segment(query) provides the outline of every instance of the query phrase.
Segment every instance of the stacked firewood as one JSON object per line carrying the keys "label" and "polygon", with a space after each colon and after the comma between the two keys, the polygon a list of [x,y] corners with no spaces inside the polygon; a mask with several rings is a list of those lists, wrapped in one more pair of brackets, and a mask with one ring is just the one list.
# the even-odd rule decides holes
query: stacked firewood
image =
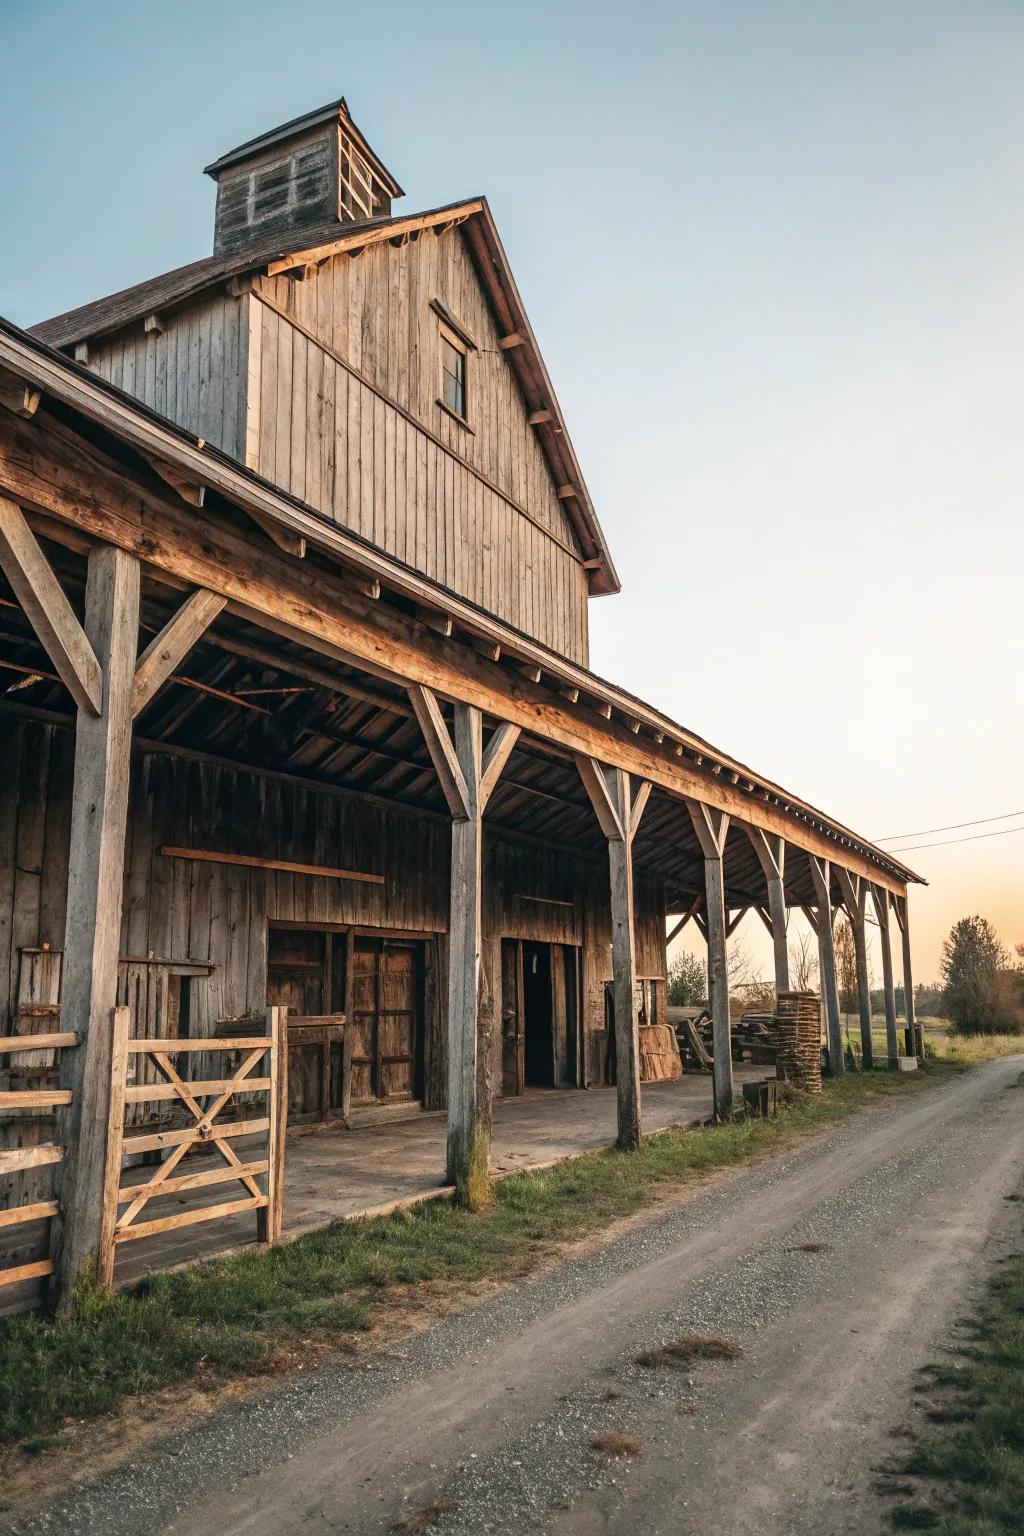
{"label": "stacked firewood", "polygon": [[821,1009],[819,996],[811,991],[780,991],[777,1000],[774,1029],[777,1052],[776,1075],[805,1091],[819,1094],[822,1090],[821,1051]]}

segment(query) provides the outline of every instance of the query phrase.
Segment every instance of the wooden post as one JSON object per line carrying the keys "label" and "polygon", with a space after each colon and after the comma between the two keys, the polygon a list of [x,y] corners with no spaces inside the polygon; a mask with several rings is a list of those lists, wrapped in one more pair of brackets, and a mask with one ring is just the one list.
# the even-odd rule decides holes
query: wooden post
{"label": "wooden post", "polygon": [[113,1286],[115,1251],[114,1235],[118,1212],[118,1194],[121,1178],[123,1128],[128,1059],[128,1043],[131,1031],[131,1015],[128,1007],[114,1008],[112,1016],[111,1083],[109,1102],[102,1217],[97,1274],[100,1285],[109,1290]]}
{"label": "wooden post", "polygon": [[472,705],[454,704],[454,734],[449,731],[436,697],[425,687],[410,688],[410,699],[452,814],[451,876],[448,969],[448,1100],[447,1181],[455,1186],[457,1200],[473,1210],[490,1203],[489,1170],[491,1119],[489,1072],[478,1072],[481,1019],[482,877],[483,811],[520,734],[518,727],[500,723],[483,752],[481,711]]}
{"label": "wooden post", "polygon": [[482,909],[482,815],[480,803],[480,781],[482,769],[482,719],[479,711],[471,706],[457,705],[454,720],[455,751],[467,792],[466,815],[452,821],[450,922],[449,927],[449,1033],[447,1165],[449,1182],[455,1185],[463,1201],[473,1209],[485,1202],[489,1155],[489,1107],[479,1103],[477,1078]]}
{"label": "wooden post", "polygon": [[830,861],[808,855],[817,902],[818,914],[817,932],[819,951],[819,967],[822,999],[825,1015],[830,1072],[834,1077],[845,1073],[841,1014],[839,1002],[834,943]]}
{"label": "wooden post", "polygon": [[731,1113],[734,1094],[729,996],[724,867],[724,853],[730,818],[725,813],[710,809],[701,802],[687,800],[691,819],[704,855],[705,885],[704,925],[708,949],[708,982],[713,1031],[713,1090],[715,1119],[724,1120]]}
{"label": "wooden post", "polygon": [[257,1211],[257,1239],[270,1245],[279,1240],[283,1229],[285,1181],[285,1158],[288,1105],[288,1009],[282,1006],[269,1006],[266,1010],[266,1033],[272,1039],[268,1075],[271,1082],[268,1107],[270,1125],[268,1135],[268,1155],[269,1167],[267,1175],[268,1206]]}
{"label": "wooden post", "polygon": [[634,795],[632,777],[620,769],[610,768],[579,754],[575,762],[608,845],[612,931],[612,954],[617,1100],[617,1146],[623,1150],[634,1150],[640,1146],[642,1124],[633,883],[633,842],[652,787],[645,781],[639,784]]}
{"label": "wooden post", "polygon": [[908,1055],[916,1055],[923,1063],[924,1057],[923,1030],[916,1019],[910,945],[908,897],[904,895],[893,897],[893,906],[901,932],[906,1028],[906,1050]]}
{"label": "wooden post", "polygon": [[879,926],[884,995],[888,1062],[890,1067],[896,1067],[899,1055],[888,909],[888,894],[884,888],[872,884],[872,898]]}
{"label": "wooden post", "polygon": [[866,931],[866,903],[869,885],[861,876],[850,873],[839,865],[833,865],[834,871],[840,884],[854,939],[857,980],[858,1002],[863,1068],[867,1071],[874,1069],[870,983],[868,968]]}
{"label": "wooden post", "polygon": [[766,877],[768,901],[768,925],[773,941],[776,995],[790,988],[786,904],[784,886],[785,841],[782,837],[765,833],[761,829],[748,826],[747,831]]}
{"label": "wooden post", "polygon": [[66,1151],[55,1180],[60,1211],[51,1225],[55,1301],[65,1300],[79,1276],[98,1273],[110,1102],[112,1042],[111,1018],[116,998],[130,764],[132,705],[138,630],[140,573],[137,558],[107,545],[89,554],[84,629],[102,672],[102,700],[99,715],[80,705],[77,719],[62,992],[62,1028],[79,1033],[82,1044],[62,1057],[61,1084],[74,1095],[57,1128]]}

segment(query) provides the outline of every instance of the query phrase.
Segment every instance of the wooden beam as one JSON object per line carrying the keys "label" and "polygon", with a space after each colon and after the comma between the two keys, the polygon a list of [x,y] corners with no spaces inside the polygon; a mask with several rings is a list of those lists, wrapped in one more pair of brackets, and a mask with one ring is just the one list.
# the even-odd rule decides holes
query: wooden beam
{"label": "wooden beam", "polygon": [[[672,738],[663,752],[611,724],[607,729],[570,710],[546,689],[531,695],[509,687],[509,677],[467,648],[442,655],[404,614],[359,612],[359,598],[345,578],[319,572],[315,591],[287,563],[257,549],[237,531],[209,520],[201,546],[172,505],[59,423],[48,421],[45,446],[29,425],[10,415],[0,418],[0,489],[67,525],[69,543],[85,536],[107,540],[144,556],[151,570],[176,583],[222,591],[240,615],[320,653],[404,684],[421,683],[568,748],[611,761],[679,796],[689,794],[787,839],[795,845],[831,857],[836,847],[796,800],[778,790],[772,803],[755,800],[700,768],[698,744],[691,759],[676,757],[674,748],[697,740],[669,722]],[[375,563],[388,585],[414,599],[432,587],[429,579],[394,566],[384,555],[358,544],[341,528],[331,528],[218,459],[201,454],[81,378],[67,376],[42,357],[31,364],[45,390],[81,406],[130,441],[159,439],[162,451],[198,461],[210,482],[248,512],[258,502],[330,550],[359,567]],[[549,660],[552,685],[578,685],[604,719],[611,715],[613,691],[602,698],[589,672],[552,655]],[[851,846],[844,854],[845,864],[901,894],[907,879]],[[506,627],[452,601],[452,612],[461,625],[504,641]],[[662,729],[665,719],[645,710],[643,720]],[[516,639],[520,655],[530,643]]]}
{"label": "wooden beam", "polygon": [[616,825],[627,830],[627,835],[608,837],[612,937],[613,997],[616,1052],[617,1122],[617,1145],[624,1150],[637,1150],[641,1139],[641,1105],[639,1031],[637,1008],[632,838],[629,834],[631,789],[629,776],[620,769],[610,769],[601,774]]}
{"label": "wooden beam", "polygon": [[683,930],[689,921],[697,916],[704,899],[703,894],[699,894],[691,904],[690,908],[682,915],[668,934],[666,940],[666,949]]}
{"label": "wooden beam", "polygon": [[871,888],[872,901],[878,922],[883,976],[883,989],[886,1027],[888,1063],[890,1067],[897,1067],[899,1053],[889,918],[888,892],[873,882]]}
{"label": "wooden beam", "polygon": [[511,350],[525,345],[526,338],[520,332],[513,332],[498,338],[498,346],[503,350]]}
{"label": "wooden beam", "polygon": [[[457,1200],[474,1210],[489,1204],[490,1105],[488,1072],[482,1086],[478,1075],[482,931],[482,716],[471,706],[455,705],[453,758],[463,788],[464,816],[453,815],[452,827],[448,975],[448,1100],[447,1179],[455,1188]],[[488,1061],[489,1034],[483,1059]],[[442,721],[446,742],[451,745]]]}
{"label": "wooden beam", "polygon": [[116,1001],[131,750],[131,717],[139,618],[140,570],[138,559],[108,545],[89,555],[85,611],[87,636],[104,674],[102,714],[94,715],[80,708],[76,730],[66,922],[62,968],[61,1023],[81,1037],[80,1047],[61,1054],[60,1082],[73,1095],[70,1107],[59,1113],[56,1138],[67,1151],[54,1184],[61,1211],[50,1226],[55,1300],[66,1304],[78,1279],[96,1271],[99,1260],[111,1084],[112,1014]]}
{"label": "wooden beam", "polygon": [[869,971],[868,967],[865,908],[868,883],[839,865],[833,865],[834,871],[840,886],[854,939],[858,997],[858,1006],[863,1068],[868,1071],[873,1069],[873,1042]]}
{"label": "wooden beam", "polygon": [[701,801],[688,800],[687,804],[690,814],[692,824],[705,859],[722,859],[730,822],[730,816]]}
{"label": "wooden beam", "polygon": [[367,246],[430,228],[442,233],[458,225],[473,214],[481,211],[484,205],[480,200],[474,200],[442,214],[432,213],[412,216],[398,221],[392,221],[376,229],[354,232],[349,235],[340,234],[338,238],[320,246],[287,255],[270,263],[267,270],[269,276],[287,272],[299,265],[303,268],[320,263],[329,257],[346,251],[354,255]]}
{"label": "wooden beam", "polygon": [[[250,511],[248,515],[272,543],[284,553],[297,559],[304,559],[307,551],[307,541],[304,536],[283,525],[273,518],[255,514]],[[375,583],[376,590],[372,595],[379,596],[379,583]]]}
{"label": "wooden beam", "polygon": [[520,727],[506,723],[500,723],[496,728],[483,755],[483,760],[480,789],[481,813],[485,810],[510,755],[516,745],[521,733]]}
{"label": "wooden beam", "polygon": [[610,791],[607,777],[600,764],[588,756],[577,755],[575,760],[579,774],[587,793],[604,836],[610,841],[614,840],[627,841],[628,825]]}
{"label": "wooden beam", "polygon": [[145,454],[146,460],[155,474],[175,491],[188,506],[198,509],[203,507],[205,499],[205,484],[180,469],[176,464],[163,460],[157,455]]}
{"label": "wooden beam", "polygon": [[227,604],[223,596],[202,589],[192,594],[147,647],[137,662],[133,690],[133,718],[142,711]]}
{"label": "wooden beam", "polygon": [[652,786],[649,781],[641,781],[632,796],[632,801],[629,812],[629,834],[631,842],[635,837],[637,832],[652,791]]}
{"label": "wooden beam", "polygon": [[430,689],[418,686],[409,689],[409,697],[452,816],[455,820],[470,820],[475,812],[475,803],[471,798],[471,792],[436,697]]}
{"label": "wooden beam", "polygon": [[698,920],[707,940],[709,1001],[713,1030],[713,1090],[715,1119],[726,1119],[732,1111],[734,1092],[729,1003],[724,863],[724,852],[730,821],[728,815],[701,801],[688,799],[687,805],[693,827],[704,856],[705,886],[704,918]]}
{"label": "wooden beam", "polygon": [[830,1073],[834,1078],[845,1074],[845,1063],[835,955],[831,890],[831,861],[812,856],[808,859],[817,902],[820,989],[825,1016]]}
{"label": "wooden beam", "polygon": [[908,1055],[915,1055],[923,1062],[924,1054],[923,1031],[916,1019],[912,972],[908,904],[907,897],[894,896],[891,901],[901,935],[902,946],[903,981],[906,1025],[906,1041],[905,1048]]}
{"label": "wooden beam", "polygon": [[554,421],[553,413],[547,409],[539,409],[528,414],[528,423],[532,426],[538,426]]}
{"label": "wooden beam", "polygon": [[23,418],[30,418],[36,414],[43,392],[38,388],[34,388],[19,377],[4,370],[0,370],[0,405]]}
{"label": "wooden beam", "polygon": [[787,929],[788,917],[784,888],[784,876],[786,844],[781,836],[766,833],[760,828],[746,824],[745,828],[764,873],[767,887],[769,920],[766,925],[772,936],[776,994],[790,988]]}
{"label": "wooden beam", "polygon": [[79,708],[97,717],[102,706],[103,676],[95,651],[19,507],[0,495],[0,565],[36,635]]}
{"label": "wooden beam", "polygon": [[224,852],[213,850],[164,845],[159,848],[160,856],[184,860],[216,863],[310,875],[339,880],[353,881],[378,885],[383,885],[387,882],[383,875],[334,867]]}
{"label": "wooden beam", "polygon": [[726,932],[726,937],[731,937],[734,932],[750,908],[749,906],[744,906],[737,909],[735,913],[727,913]]}

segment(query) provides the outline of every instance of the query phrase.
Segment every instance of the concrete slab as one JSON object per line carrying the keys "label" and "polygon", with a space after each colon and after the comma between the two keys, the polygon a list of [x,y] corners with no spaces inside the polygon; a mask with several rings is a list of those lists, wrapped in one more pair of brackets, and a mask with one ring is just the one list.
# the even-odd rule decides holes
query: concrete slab
{"label": "concrete slab", "polygon": [[[368,1214],[438,1195],[443,1189],[447,1117],[440,1112],[415,1115],[412,1119],[349,1130],[334,1125],[289,1132],[286,1161],[285,1234],[291,1237],[338,1219]],[[612,1143],[616,1130],[616,1089],[603,1087],[586,1090],[532,1090],[520,1098],[497,1101],[494,1106],[491,1169],[495,1176],[541,1167]],[[126,1281],[197,1258],[253,1242],[255,1219],[247,1215],[225,1218],[125,1245],[119,1250],[118,1280]],[[679,1080],[642,1086],[643,1130],[647,1133],[708,1118],[712,1109],[711,1078],[690,1072]],[[770,1075],[765,1068],[744,1065],[735,1067],[737,1086]],[[169,1214],[175,1209],[175,1197],[162,1200],[158,1214]],[[210,1193],[210,1203],[227,1198],[222,1184]],[[181,1198],[182,1209],[197,1204],[195,1192]]]}

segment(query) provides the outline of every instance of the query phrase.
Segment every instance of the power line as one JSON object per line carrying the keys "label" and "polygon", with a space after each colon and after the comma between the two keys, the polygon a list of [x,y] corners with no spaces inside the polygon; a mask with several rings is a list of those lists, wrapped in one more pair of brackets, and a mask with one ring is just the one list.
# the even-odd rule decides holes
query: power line
{"label": "power line", "polygon": [[1011,818],[1024,814],[1024,810],[1000,815],[974,819],[961,823],[921,830],[916,832],[900,834],[894,834],[884,837],[877,837],[872,841],[879,843],[920,836],[929,835],[948,830],[958,830],[962,828]]}
{"label": "power line", "polygon": [[1024,825],[1017,827],[954,839],[942,840],[936,843],[917,845],[911,844],[888,850],[886,852],[915,851],[937,847],[946,846],[963,842],[1004,836],[1016,832],[1024,832]]}

